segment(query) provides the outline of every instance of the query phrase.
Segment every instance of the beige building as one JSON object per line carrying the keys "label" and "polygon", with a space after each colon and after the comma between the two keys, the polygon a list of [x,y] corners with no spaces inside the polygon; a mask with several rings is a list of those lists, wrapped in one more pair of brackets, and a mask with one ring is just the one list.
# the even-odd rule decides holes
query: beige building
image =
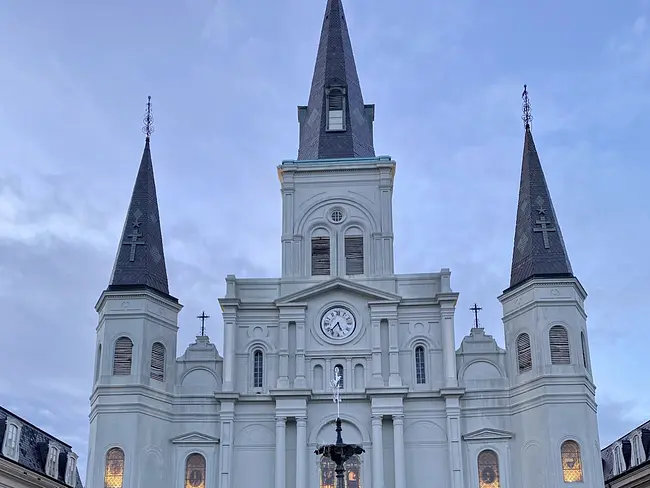
{"label": "beige building", "polygon": [[60,488],[64,487],[83,488],[77,469],[77,455],[72,451],[72,447],[0,406],[0,440],[2,441],[0,453],[0,488]]}
{"label": "beige building", "polygon": [[605,488],[650,488],[650,420],[619,439],[601,451],[605,483]]}

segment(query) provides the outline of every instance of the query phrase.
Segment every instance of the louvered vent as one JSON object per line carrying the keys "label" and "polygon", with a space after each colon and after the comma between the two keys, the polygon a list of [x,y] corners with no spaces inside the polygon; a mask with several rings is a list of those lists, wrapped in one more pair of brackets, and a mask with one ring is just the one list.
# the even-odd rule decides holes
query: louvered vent
{"label": "louvered vent", "polygon": [[128,337],[121,337],[116,341],[115,348],[113,366],[113,375],[130,375],[131,373],[133,343]]}
{"label": "louvered vent", "polygon": [[581,343],[582,349],[583,363],[585,368],[588,368],[587,349],[586,340],[584,332],[581,332]]}
{"label": "louvered vent", "polygon": [[518,368],[520,373],[528,371],[532,369],[532,355],[530,339],[529,335],[523,332],[517,339]]}
{"label": "louvered vent", "polygon": [[312,275],[330,275],[330,241],[329,237],[313,237],[311,243],[312,271]]}
{"label": "louvered vent", "polygon": [[163,344],[159,342],[155,342],[152,346],[151,355],[151,365],[150,378],[159,381],[164,381],[165,363],[165,348]]}
{"label": "louvered vent", "polygon": [[361,236],[346,236],[345,241],[346,275],[362,275],[364,272],[363,238],[362,236]]}
{"label": "louvered vent", "polygon": [[551,359],[551,364],[570,364],[570,355],[568,335],[567,331],[563,326],[557,325],[550,328],[549,336]]}

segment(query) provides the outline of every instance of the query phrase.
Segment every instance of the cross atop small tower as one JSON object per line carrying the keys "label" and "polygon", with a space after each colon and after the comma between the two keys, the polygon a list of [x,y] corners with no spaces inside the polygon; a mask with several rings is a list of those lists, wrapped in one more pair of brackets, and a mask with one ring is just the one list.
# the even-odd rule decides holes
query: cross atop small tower
{"label": "cross atop small tower", "polygon": [[202,314],[197,316],[197,318],[201,320],[201,337],[205,337],[205,320],[211,317],[208,315],[206,315],[205,311],[202,311]]}
{"label": "cross atop small tower", "polygon": [[476,303],[470,309],[470,311],[474,312],[475,321],[474,322],[474,328],[480,328],[479,324],[478,313],[478,312],[482,310],[481,306],[480,308]]}

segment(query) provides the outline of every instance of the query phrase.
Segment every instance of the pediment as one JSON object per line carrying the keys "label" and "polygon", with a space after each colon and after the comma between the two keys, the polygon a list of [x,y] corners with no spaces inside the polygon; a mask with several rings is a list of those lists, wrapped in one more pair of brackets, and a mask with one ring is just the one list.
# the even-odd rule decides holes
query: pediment
{"label": "pediment", "polygon": [[488,428],[483,428],[463,435],[463,440],[468,441],[500,441],[512,439],[514,435],[510,432],[496,429]]}
{"label": "pediment", "polygon": [[314,296],[336,290],[342,290],[354,294],[361,295],[371,300],[393,302],[400,302],[402,298],[398,295],[373,288],[365,285],[341,278],[335,278],[297,292],[287,295],[276,300],[276,305],[281,305],[304,301]]}
{"label": "pediment", "polygon": [[219,444],[219,439],[205,434],[200,433],[195,431],[181,435],[171,439],[172,444]]}

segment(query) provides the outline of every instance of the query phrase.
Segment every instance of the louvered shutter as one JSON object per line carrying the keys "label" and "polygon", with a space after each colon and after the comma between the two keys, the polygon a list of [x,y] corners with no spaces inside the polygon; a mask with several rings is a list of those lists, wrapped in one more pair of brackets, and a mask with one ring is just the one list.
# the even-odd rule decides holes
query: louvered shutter
{"label": "louvered shutter", "polygon": [[558,325],[551,328],[549,334],[549,338],[551,358],[551,364],[570,364],[570,355],[568,335],[566,328]]}
{"label": "louvered shutter", "polygon": [[517,342],[518,368],[520,373],[531,370],[532,368],[532,353],[531,349],[530,338],[528,334],[524,333],[518,337]]}
{"label": "louvered shutter", "polygon": [[362,275],[364,272],[363,236],[346,236],[345,241],[346,275]]}
{"label": "louvered shutter", "polygon": [[152,346],[151,355],[151,365],[150,378],[159,381],[164,381],[165,361],[165,348],[163,344],[159,342],[155,342]]}
{"label": "louvered shutter", "polygon": [[313,237],[311,243],[312,246],[311,250],[312,264],[311,262],[312,270],[312,275],[330,275],[330,241],[329,237]]}
{"label": "louvered shutter", "polygon": [[586,339],[584,333],[585,332],[581,332],[581,343],[582,349],[583,363],[585,368],[588,368],[587,352]]}
{"label": "louvered shutter", "polygon": [[128,337],[120,337],[116,342],[115,346],[113,366],[113,375],[130,375],[131,373],[133,343]]}

